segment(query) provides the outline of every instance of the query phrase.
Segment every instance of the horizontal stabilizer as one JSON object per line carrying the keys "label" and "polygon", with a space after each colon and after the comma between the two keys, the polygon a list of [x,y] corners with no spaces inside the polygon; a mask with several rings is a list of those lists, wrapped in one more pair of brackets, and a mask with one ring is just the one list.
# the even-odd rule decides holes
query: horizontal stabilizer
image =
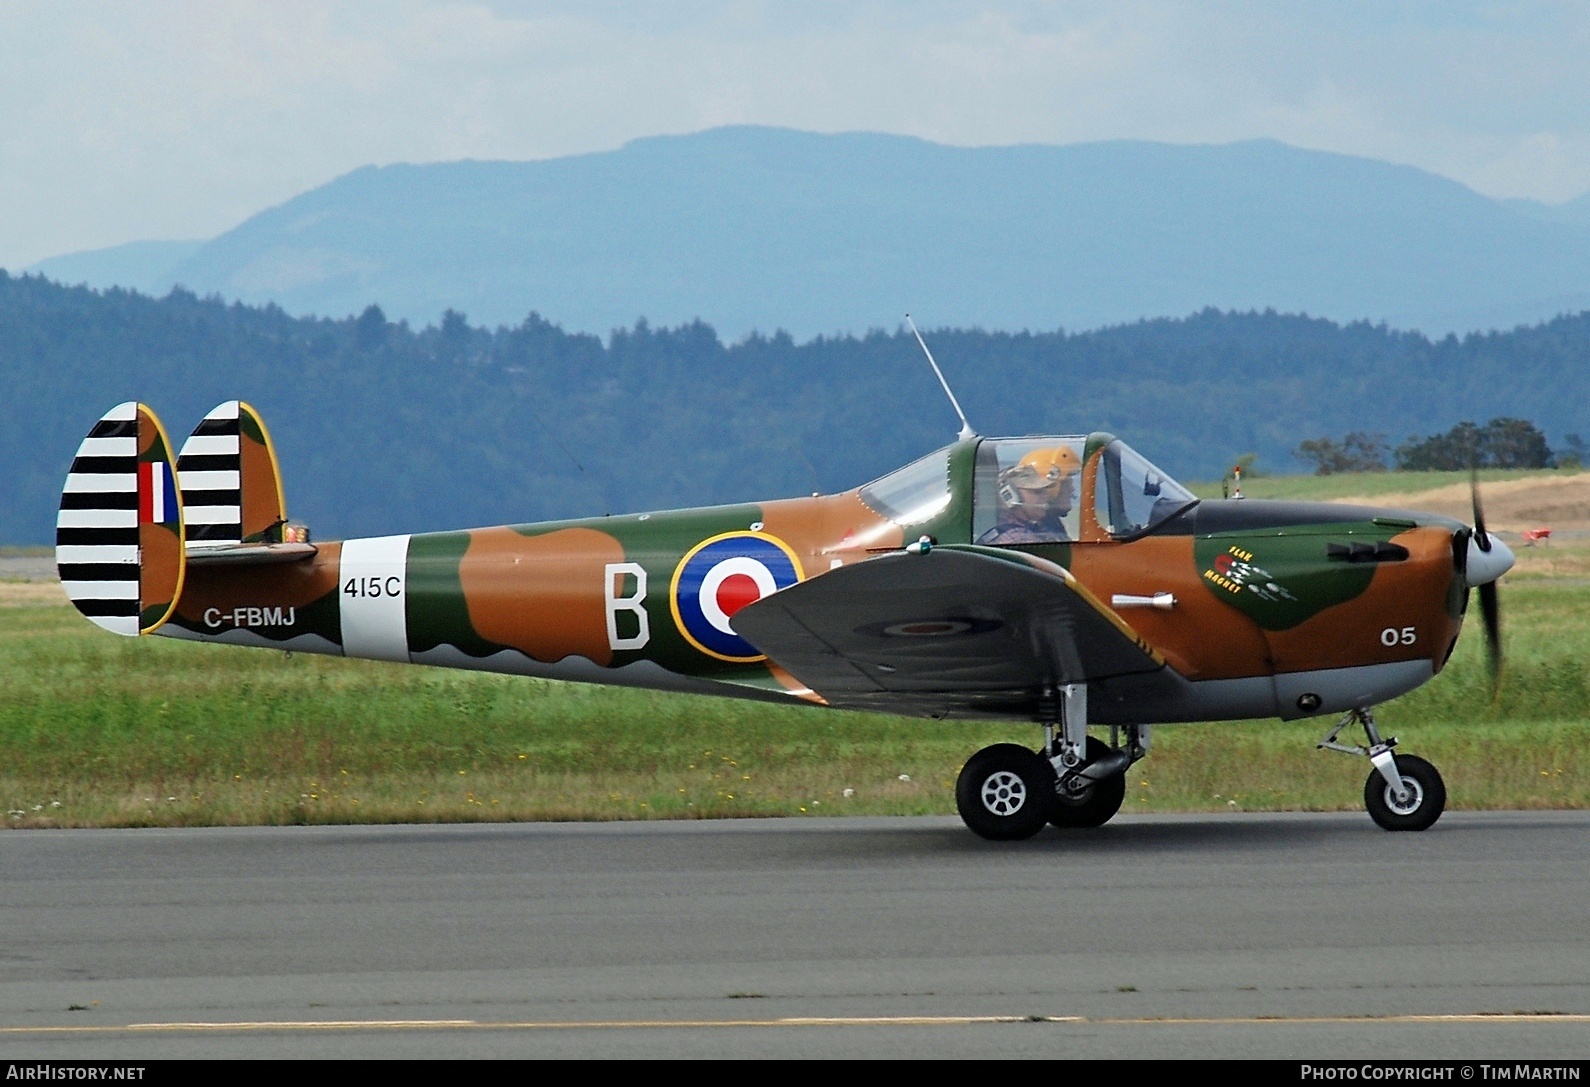
{"label": "horizontal stabilizer", "polygon": [[315,545],[307,543],[276,543],[272,544],[245,544],[229,547],[190,548],[187,553],[187,563],[191,566],[236,565],[255,565],[303,561],[313,558],[319,551]]}
{"label": "horizontal stabilizer", "polygon": [[908,704],[918,712],[933,714],[1009,710],[1034,704],[1046,688],[1158,670],[1164,659],[1060,566],[1020,553],[983,547],[943,546],[918,554],[896,553],[831,571],[767,596],[733,614],[735,631],[833,705],[885,708]]}
{"label": "horizontal stabilizer", "polygon": [[56,558],[62,585],[73,604],[94,623],[107,630],[128,636],[149,633],[165,623],[175,608],[184,580],[183,507],[174,469],[171,443],[154,411],[135,401],[116,406],[98,421],[81,444],[67,477],[58,516]]}

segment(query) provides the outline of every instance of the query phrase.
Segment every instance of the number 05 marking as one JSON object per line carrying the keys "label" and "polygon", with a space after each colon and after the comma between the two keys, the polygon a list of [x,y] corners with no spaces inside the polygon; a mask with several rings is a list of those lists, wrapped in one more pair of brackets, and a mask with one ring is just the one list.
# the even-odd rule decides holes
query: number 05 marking
{"label": "number 05 marking", "polygon": [[1380,640],[1384,646],[1391,647],[1401,645],[1405,646],[1415,644],[1417,640],[1416,628],[1412,626],[1399,628],[1385,628],[1380,635]]}

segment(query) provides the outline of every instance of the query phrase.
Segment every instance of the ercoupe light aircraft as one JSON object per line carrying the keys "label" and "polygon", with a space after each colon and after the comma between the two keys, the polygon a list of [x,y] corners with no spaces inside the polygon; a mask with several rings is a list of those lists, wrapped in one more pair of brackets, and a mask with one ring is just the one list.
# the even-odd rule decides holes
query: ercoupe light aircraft
{"label": "ercoupe light aircraft", "polygon": [[[1367,756],[1373,765],[1364,793],[1369,814],[1386,830],[1424,830],[1442,814],[1446,792],[1436,769],[1378,734],[1371,708],[1431,680],[1453,653],[1471,588],[1479,587],[1494,664],[1498,647],[1495,581],[1513,565],[1509,548],[1485,532],[1476,497],[1474,527],[1429,514],[1325,504],[1198,499],[1113,435],[979,438],[964,421],[959,441],[846,493],[708,508],[319,543],[288,519],[275,453],[265,423],[250,405],[231,400],[206,416],[177,455],[151,409],[133,401],[110,410],[83,441],[67,478],[58,522],[57,559],[64,589],[82,614],[109,631],[546,677],[945,718],[1027,720],[1043,728],[1040,748],[999,743],[970,757],[956,785],[959,811],[970,829],[988,839],[1025,839],[1045,826],[1098,827],[1122,805],[1126,769],[1149,751],[1151,723],[1345,714],[1319,746]],[[1336,742],[1352,723],[1366,732],[1365,747]]]}

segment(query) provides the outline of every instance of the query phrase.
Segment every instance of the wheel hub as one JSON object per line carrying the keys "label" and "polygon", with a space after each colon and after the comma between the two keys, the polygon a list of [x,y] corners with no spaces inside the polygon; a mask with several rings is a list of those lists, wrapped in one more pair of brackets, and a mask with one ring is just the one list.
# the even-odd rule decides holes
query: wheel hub
{"label": "wheel hub", "polygon": [[1002,817],[1009,817],[1020,811],[1027,801],[1027,787],[1020,775],[1007,771],[998,771],[988,777],[981,786],[980,795],[984,807],[992,814]]}
{"label": "wheel hub", "polygon": [[1091,795],[1094,783],[1081,777],[1077,774],[1072,774],[1060,782],[1056,790],[1057,797],[1063,802],[1071,804],[1080,804],[1086,802]]}
{"label": "wheel hub", "polygon": [[1402,776],[1401,780],[1405,793],[1403,798],[1399,799],[1396,791],[1387,783],[1384,797],[1387,808],[1399,816],[1409,816],[1418,811],[1424,801],[1424,792],[1418,781],[1411,777]]}

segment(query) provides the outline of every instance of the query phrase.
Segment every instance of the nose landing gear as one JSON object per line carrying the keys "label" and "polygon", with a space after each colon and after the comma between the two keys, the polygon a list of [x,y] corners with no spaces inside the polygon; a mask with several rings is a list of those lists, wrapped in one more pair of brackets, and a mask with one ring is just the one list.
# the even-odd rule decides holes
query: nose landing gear
{"label": "nose landing gear", "polygon": [[1397,758],[1396,763],[1404,789],[1397,794],[1378,772],[1370,775],[1365,787],[1365,802],[1367,810],[1376,823],[1386,830],[1424,830],[1437,820],[1444,809],[1446,797],[1444,783],[1436,768],[1425,760],[1416,756],[1405,755]]}
{"label": "nose landing gear", "polygon": [[[1318,747],[1368,757],[1375,767],[1365,784],[1365,806],[1372,819],[1387,831],[1422,831],[1433,825],[1444,811],[1446,796],[1444,782],[1436,768],[1426,760],[1412,755],[1393,756],[1396,739],[1382,740],[1370,709],[1354,709],[1347,712]],[[1337,743],[1337,736],[1352,723],[1362,724],[1369,747]]]}

